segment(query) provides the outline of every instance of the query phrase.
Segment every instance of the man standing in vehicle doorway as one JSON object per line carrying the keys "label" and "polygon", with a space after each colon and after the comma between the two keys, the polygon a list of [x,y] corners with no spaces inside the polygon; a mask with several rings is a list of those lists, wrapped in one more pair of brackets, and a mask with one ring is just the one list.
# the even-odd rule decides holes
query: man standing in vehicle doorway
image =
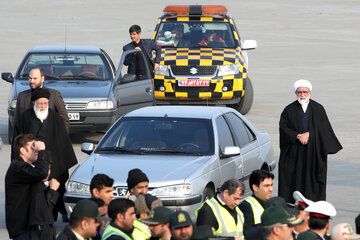
{"label": "man standing in vehicle doorway", "polygon": [[[153,73],[159,66],[161,54],[161,48],[155,42],[150,39],[141,39],[141,29],[139,25],[132,25],[129,30],[130,38],[133,41],[123,47],[123,51],[135,49],[140,50],[144,53],[145,60],[149,67],[149,71],[153,76]],[[137,79],[141,80],[142,79],[146,79],[146,70],[144,60],[141,53],[140,55],[139,52],[129,55],[125,58],[124,65],[128,66],[128,74],[137,74]],[[156,56],[153,60],[152,51],[156,51]]]}

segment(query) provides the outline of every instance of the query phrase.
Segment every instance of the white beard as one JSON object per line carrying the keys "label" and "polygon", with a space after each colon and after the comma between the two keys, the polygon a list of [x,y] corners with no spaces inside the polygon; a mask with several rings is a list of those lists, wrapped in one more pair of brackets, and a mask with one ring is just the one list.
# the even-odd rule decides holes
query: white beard
{"label": "white beard", "polygon": [[43,123],[44,119],[45,121],[48,116],[48,109],[47,107],[44,111],[40,111],[39,108],[38,110],[35,104],[33,109],[37,118]]}
{"label": "white beard", "polygon": [[309,98],[311,97],[304,98],[306,99],[302,99],[299,97],[297,97],[298,102],[303,106],[303,105],[308,103],[309,102]]}

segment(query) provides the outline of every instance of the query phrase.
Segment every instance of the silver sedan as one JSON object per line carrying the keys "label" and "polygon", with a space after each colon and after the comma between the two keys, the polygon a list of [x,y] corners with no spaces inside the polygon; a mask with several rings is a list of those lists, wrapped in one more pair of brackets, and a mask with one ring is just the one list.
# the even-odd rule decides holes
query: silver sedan
{"label": "silver sedan", "polygon": [[126,181],[129,169],[140,168],[149,178],[149,192],[162,200],[164,205],[174,208],[181,208],[188,211],[194,216],[194,212],[206,198],[212,197],[222,183],[231,178],[242,179],[245,183],[254,169],[265,169],[272,171],[276,165],[273,155],[271,140],[267,133],[257,131],[253,125],[243,116],[232,108],[220,107],[190,106],[154,106],[139,109],[124,115],[110,128],[100,141],[96,149],[94,144],[84,143],[81,150],[91,155],[77,167],[70,177],[65,195],[65,201],[69,206],[81,199],[90,197],[89,185],[92,178],[95,174],[104,173],[115,179],[114,186],[114,197],[122,197],[126,195],[127,189]]}

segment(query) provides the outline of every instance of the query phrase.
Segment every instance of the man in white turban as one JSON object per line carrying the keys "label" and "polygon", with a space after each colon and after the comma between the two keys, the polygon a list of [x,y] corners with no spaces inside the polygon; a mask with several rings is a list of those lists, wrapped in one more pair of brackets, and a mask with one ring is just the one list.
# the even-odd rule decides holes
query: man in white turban
{"label": "man in white turban", "polygon": [[323,106],[310,98],[312,89],[312,84],[307,80],[298,80],[293,84],[293,89],[298,99],[287,106],[283,111],[280,118],[279,128],[280,132],[280,148],[279,171],[279,190],[278,195],[283,198],[288,202],[294,202],[292,194],[295,190],[299,191],[313,201],[326,200],[327,157],[328,154],[336,154],[342,147],[335,135]]}

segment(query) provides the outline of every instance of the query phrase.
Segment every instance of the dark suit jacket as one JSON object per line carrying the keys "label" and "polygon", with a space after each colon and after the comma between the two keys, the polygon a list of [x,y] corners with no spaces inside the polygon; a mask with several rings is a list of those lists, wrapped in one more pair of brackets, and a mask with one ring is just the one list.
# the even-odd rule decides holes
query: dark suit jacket
{"label": "dark suit jacket", "polygon": [[[46,199],[45,188],[42,180],[45,179],[48,174],[50,159],[49,152],[42,150],[44,151],[39,151],[38,160],[34,162],[32,166],[24,161],[21,157],[16,157],[11,163],[7,171],[5,178],[5,203],[6,225],[10,238],[28,231],[31,225],[38,225],[53,224],[53,220],[50,209],[48,207],[48,199]],[[57,201],[55,199],[50,201]]]}
{"label": "dark suit jacket", "polygon": [[76,236],[69,227],[68,225],[59,235],[56,239],[59,240],[77,240],[77,237]]}
{"label": "dark suit jacket", "polygon": [[[43,88],[49,90],[50,94],[49,104],[49,108],[55,110],[64,121],[65,127],[68,133],[69,131],[69,127],[70,125],[68,116],[63,99],[59,91],[45,87]],[[33,105],[31,101],[31,89],[19,93],[17,100],[16,108],[15,123],[22,113],[26,111],[28,108],[33,107]]]}
{"label": "dark suit jacket", "polygon": [[[151,60],[153,64],[156,63],[160,63],[161,55],[161,47],[156,44],[155,42],[150,39],[142,39],[140,40],[143,45],[147,55]],[[136,67],[135,58],[133,54],[129,54],[125,59],[124,64],[129,67],[128,69],[128,73],[132,73],[135,74],[136,72]],[[123,47],[123,51],[125,51],[135,49],[135,46],[133,42],[130,42],[130,43],[126,45]],[[154,50],[156,51],[156,55],[155,59],[153,59],[152,52]]]}

